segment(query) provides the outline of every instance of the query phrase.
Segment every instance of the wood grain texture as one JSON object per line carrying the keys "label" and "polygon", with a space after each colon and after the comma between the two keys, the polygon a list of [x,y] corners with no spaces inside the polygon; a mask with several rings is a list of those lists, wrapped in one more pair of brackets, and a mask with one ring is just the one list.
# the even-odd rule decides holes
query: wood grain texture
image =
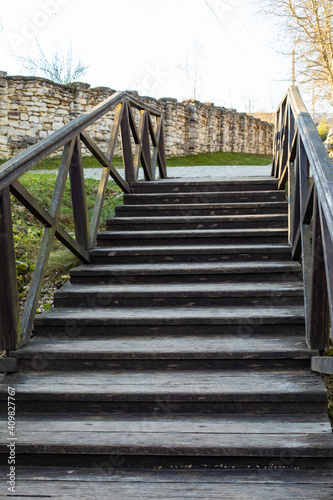
{"label": "wood grain texture", "polygon": [[[326,401],[326,392],[321,378],[316,374],[299,370],[295,373],[278,370],[270,372],[252,372],[247,375],[240,371],[230,371],[203,371],[199,372],[187,371],[185,376],[183,371],[167,372],[149,371],[112,373],[114,372],[74,372],[70,373],[54,372],[35,373],[26,371],[17,376],[8,376],[8,383],[14,383],[17,390],[17,401],[31,400],[64,401],[68,400],[85,401],[154,401],[158,398],[169,401],[226,402],[295,402],[321,402]],[[8,385],[2,382],[0,386],[0,397],[5,398]],[[261,380],[266,380],[264,385]]]}
{"label": "wood grain texture", "polygon": [[14,245],[11,211],[10,193],[8,187],[0,192],[0,253],[1,257],[0,276],[0,346],[1,350],[12,350],[17,348],[22,344],[21,331],[21,323],[18,302],[19,298],[18,294]]}
{"label": "wood grain texture", "polygon": [[[138,471],[119,469],[109,460],[95,460],[96,466],[94,470],[85,468],[21,467],[17,468],[20,479],[17,490],[17,495],[10,495],[15,499],[23,498],[20,494],[34,496],[41,498],[64,498],[68,499],[91,498],[91,491],[96,496],[101,497],[123,499],[134,498],[155,500],[159,498],[172,499],[221,499],[221,495],[229,500],[265,500],[269,498],[276,500],[297,500],[301,498],[305,500],[326,500],[331,499],[332,489],[332,473],[328,471],[298,470],[271,469],[265,470],[257,470],[241,468],[237,470],[170,470],[144,470]],[[5,468],[0,468],[1,472],[5,473]],[[98,467],[99,462],[105,466]]]}
{"label": "wood grain texture", "polygon": [[29,345],[11,354],[20,359],[30,358],[39,354],[44,358],[63,357],[83,358],[88,357],[95,357],[96,359],[139,358],[147,359],[151,358],[164,359],[193,359],[198,358],[221,359],[264,359],[303,358],[307,359],[318,353],[308,349],[302,336],[293,337],[283,336],[279,338],[267,337],[252,337],[241,335],[237,338],[225,336],[189,336],[180,337],[160,336],[155,338],[149,337],[130,337],[106,339],[102,338],[94,338],[82,339],[78,342],[74,342],[70,339],[64,339],[60,336],[51,339],[41,338],[32,339]]}

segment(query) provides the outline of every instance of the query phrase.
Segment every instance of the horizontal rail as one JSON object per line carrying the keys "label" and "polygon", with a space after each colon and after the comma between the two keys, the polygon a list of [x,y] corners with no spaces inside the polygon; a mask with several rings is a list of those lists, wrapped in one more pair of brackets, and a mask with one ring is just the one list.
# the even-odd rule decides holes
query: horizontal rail
{"label": "horizontal rail", "polygon": [[292,255],[295,260],[301,260],[303,266],[304,294],[306,314],[306,335],[308,344],[311,348],[323,351],[328,348],[330,337],[330,328],[333,318],[333,166],[315,126],[303,102],[298,88],[293,86],[289,88],[276,113],[276,126],[272,174],[279,180],[278,185],[281,190],[288,184],[289,217],[289,241],[292,247]]}
{"label": "horizontal rail", "polygon": [[[146,180],[155,180],[157,166],[161,178],[166,178],[166,166],[164,146],[164,132],[163,115],[159,110],[135,98],[126,92],[117,92],[107,99],[9,161],[0,166],[0,279],[0,349],[5,350],[13,350],[27,343],[30,336],[52,246],[55,237],[83,262],[89,263],[90,257],[89,250],[95,246],[108,181],[110,176],[124,192],[130,192],[130,183],[138,181],[138,174],[141,165]],[[10,199],[10,192],[33,215],[44,225],[44,231],[22,318],[20,319]],[[40,202],[28,192],[18,180],[21,176],[56,151],[62,150],[62,155],[50,208],[46,210]],[[88,221],[81,143],[88,149],[101,165],[101,177],[92,218]],[[103,153],[86,129],[113,109],[115,113],[108,150]],[[59,220],[62,201],[68,176],[70,180],[75,232],[75,239],[60,225]],[[114,167],[112,162],[120,132],[125,176],[125,180]]]}
{"label": "horizontal rail", "polygon": [[118,104],[126,100],[133,104],[137,109],[143,109],[148,111],[154,116],[162,117],[162,112],[132,97],[126,92],[117,92],[93,108],[88,112],[83,114],[29,148],[10,160],[0,166],[0,191],[22,176],[25,172],[39,164],[44,159],[59,149],[85,129],[90,125],[95,122],[111,110]]}

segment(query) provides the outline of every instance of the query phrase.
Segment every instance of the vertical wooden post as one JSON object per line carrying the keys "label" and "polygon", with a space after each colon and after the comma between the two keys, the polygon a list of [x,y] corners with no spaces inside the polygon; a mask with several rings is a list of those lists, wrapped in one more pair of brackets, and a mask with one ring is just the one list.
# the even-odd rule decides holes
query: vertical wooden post
{"label": "vertical wooden post", "polygon": [[88,217],[83,169],[80,140],[78,135],[76,138],[69,171],[71,187],[71,191],[76,237],[77,242],[86,249],[90,249],[90,241]]}
{"label": "vertical wooden post", "polygon": [[[321,235],[322,241],[323,249],[325,260],[324,259],[326,274],[326,279],[328,299],[328,314],[330,318],[331,329],[333,325],[333,240],[330,233],[326,220],[325,216],[321,207],[320,208]],[[327,330],[327,336],[329,333]]]}
{"label": "vertical wooden post", "polygon": [[300,224],[302,248],[302,266],[303,270],[304,292],[306,319],[306,336],[309,337],[310,321],[311,297],[312,269],[312,256],[311,233],[309,224],[304,222],[304,217],[306,210],[306,203],[309,187],[309,165],[308,160],[302,139],[299,137],[298,153],[299,169],[299,185],[300,207]]}
{"label": "vertical wooden post", "polygon": [[160,131],[158,141],[158,163],[160,175],[160,178],[167,178],[166,156],[165,151],[165,147],[164,126],[164,121],[162,116],[160,119]]}
{"label": "vertical wooden post", "polygon": [[310,348],[314,349],[323,350],[328,346],[329,337],[328,332],[328,302],[324,255],[320,219],[320,215],[316,190],[314,187],[314,202],[313,223],[312,246],[312,274],[311,293],[309,303],[310,311],[307,332],[307,342]]}
{"label": "vertical wooden post", "polygon": [[276,177],[277,170],[276,168],[277,164],[278,144],[279,129],[278,128],[279,124],[280,108],[275,114],[274,136],[273,149],[273,159],[272,163],[271,176]]}
{"label": "vertical wooden post", "polygon": [[121,119],[121,137],[123,156],[125,174],[125,178],[128,183],[134,182],[137,180],[135,176],[134,164],[133,157],[131,141],[130,127],[129,118],[128,105],[126,101],[123,105],[123,113]]}
{"label": "vertical wooden post", "polygon": [[21,328],[19,306],[14,246],[10,198],[10,193],[9,188],[5,188],[0,194],[0,257],[1,261],[0,272],[0,346],[1,350],[14,350],[20,346],[21,336]]}
{"label": "vertical wooden post", "polygon": [[152,169],[150,151],[149,131],[148,112],[145,112],[141,140],[142,155],[144,156],[146,167],[145,172],[144,170],[145,176],[145,180],[150,181],[148,180],[152,180]]}

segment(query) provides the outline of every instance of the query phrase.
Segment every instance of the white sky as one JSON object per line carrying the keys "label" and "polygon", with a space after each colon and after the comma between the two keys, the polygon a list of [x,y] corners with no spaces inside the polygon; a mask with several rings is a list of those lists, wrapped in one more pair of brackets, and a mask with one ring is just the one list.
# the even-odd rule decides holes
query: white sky
{"label": "white sky", "polygon": [[[42,47],[50,55],[57,44],[64,52],[71,41],[74,53],[78,53],[83,61],[91,66],[82,80],[94,86],[104,86],[119,90],[136,90],[142,95],[150,95],[154,97],[173,97],[179,100],[192,97],[193,77],[187,79],[184,69],[187,61],[198,60],[199,74],[197,89],[197,98],[202,101],[246,111],[272,111],[276,108],[290,84],[291,62],[288,58],[278,55],[271,48],[275,26],[257,13],[258,3],[251,0],[208,0],[216,15],[209,8],[204,0],[12,0],[0,0],[0,18],[4,27],[0,41],[0,70],[7,71],[9,75],[24,74],[21,62],[17,60],[17,56],[33,55],[36,48],[28,25],[32,26]],[[199,57],[195,58],[194,54],[199,52]]]}

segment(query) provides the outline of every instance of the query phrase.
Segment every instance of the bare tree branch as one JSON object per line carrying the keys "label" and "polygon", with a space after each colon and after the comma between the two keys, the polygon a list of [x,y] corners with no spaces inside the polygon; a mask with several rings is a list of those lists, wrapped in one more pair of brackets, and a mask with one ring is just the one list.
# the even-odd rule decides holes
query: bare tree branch
{"label": "bare tree branch", "polygon": [[261,6],[264,5],[266,13],[274,16],[280,19],[280,23],[284,31],[284,35],[288,34],[288,39],[294,45],[295,55],[297,60],[299,81],[309,86],[316,86],[316,91],[333,105],[333,4],[332,0],[261,0]]}
{"label": "bare tree branch", "polygon": [[79,57],[73,55],[72,43],[70,43],[65,54],[60,52],[58,48],[54,49],[53,55],[49,58],[42,48],[36,36],[35,35],[35,40],[38,51],[37,57],[30,56],[26,57],[22,56],[17,57],[21,62],[25,71],[35,76],[40,76],[48,78],[57,83],[62,84],[68,84],[76,81],[85,74],[89,66],[84,64]]}

